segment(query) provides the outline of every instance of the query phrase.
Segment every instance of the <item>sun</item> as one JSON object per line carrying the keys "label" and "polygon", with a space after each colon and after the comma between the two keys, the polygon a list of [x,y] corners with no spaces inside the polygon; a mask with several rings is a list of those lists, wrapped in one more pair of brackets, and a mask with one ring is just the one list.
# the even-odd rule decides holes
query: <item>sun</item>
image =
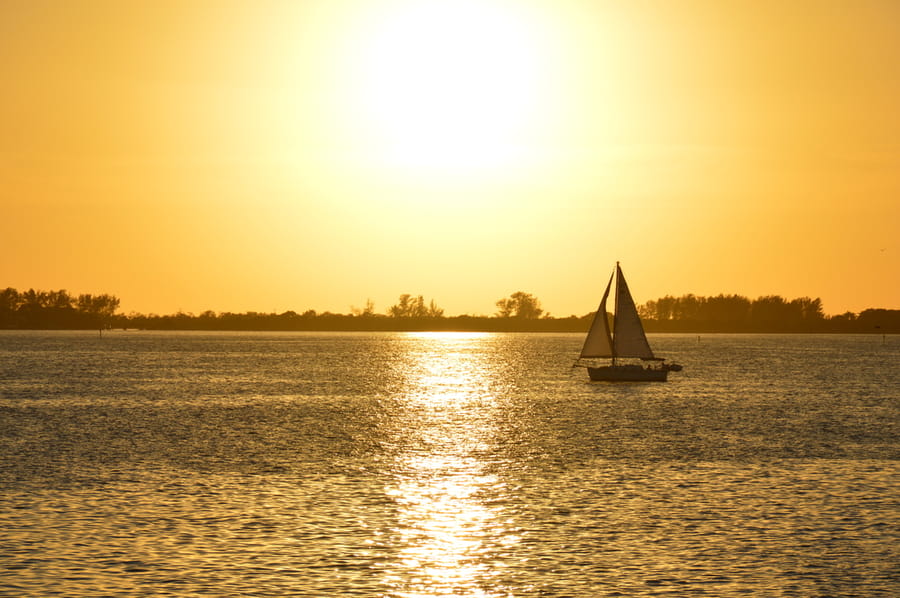
{"label": "sun", "polygon": [[547,109],[543,76],[547,58],[538,20],[519,4],[490,0],[429,1],[392,3],[390,10],[379,10],[362,31],[356,45],[350,113],[367,149],[368,157],[382,166],[454,174],[527,167],[541,124],[542,115]]}

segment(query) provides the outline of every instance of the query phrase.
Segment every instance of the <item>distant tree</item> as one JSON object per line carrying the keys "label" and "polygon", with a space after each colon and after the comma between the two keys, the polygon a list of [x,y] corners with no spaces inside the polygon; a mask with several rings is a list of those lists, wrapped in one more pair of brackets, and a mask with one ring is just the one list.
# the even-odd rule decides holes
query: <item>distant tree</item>
{"label": "distant tree", "polygon": [[120,303],[119,299],[111,295],[105,294],[99,295],[83,294],[78,296],[77,301],[77,306],[78,310],[89,316],[94,324],[99,328],[107,327],[110,320],[113,316],[118,308]]}
{"label": "distant tree", "polygon": [[65,290],[61,290],[57,291],[50,291],[46,293],[42,293],[45,307],[57,309],[68,309],[72,308],[73,300]]}
{"label": "distant tree", "polygon": [[694,320],[698,319],[699,314],[702,303],[701,299],[692,294],[688,294],[683,296],[675,303],[673,315],[674,319],[685,320]]}
{"label": "distant tree", "polygon": [[434,300],[432,299],[429,304],[427,311],[428,317],[435,318],[439,318],[443,317],[444,313],[443,309],[438,307]]}
{"label": "distant tree", "polygon": [[414,297],[409,294],[401,294],[398,300],[398,303],[390,307],[387,312],[389,316],[399,318],[438,318],[443,316],[444,310],[438,307],[433,299],[426,307],[424,297],[421,295]]}
{"label": "distant tree", "polygon": [[705,298],[700,298],[700,304],[698,312],[699,319],[719,325],[724,324],[738,325],[743,324],[749,319],[751,303],[748,298],[737,295],[727,295],[721,294],[715,297]]}
{"label": "distant tree", "polygon": [[361,317],[366,317],[375,315],[375,310],[374,303],[371,299],[367,299],[366,303],[364,308],[354,307],[356,306],[351,306],[351,312],[354,316]]}
{"label": "distant tree", "polygon": [[815,322],[824,319],[821,298],[812,299],[808,297],[803,297],[794,300],[790,303],[799,311],[799,315],[805,322]]}
{"label": "distant tree", "polygon": [[20,295],[16,289],[10,287],[0,291],[0,328],[10,328],[15,326],[15,315],[18,309],[20,302]]}
{"label": "distant tree", "polygon": [[36,309],[42,307],[42,297],[45,293],[39,293],[33,289],[30,289],[23,293],[20,298],[20,307],[31,309]]}
{"label": "distant tree", "polygon": [[401,294],[398,300],[398,303],[389,307],[387,313],[392,317],[400,318],[409,317],[413,317],[415,309],[415,301],[410,294]]}
{"label": "distant tree", "polygon": [[900,310],[880,309],[865,309],[858,316],[857,321],[859,330],[864,331],[880,330],[886,332],[891,332],[900,331]]}
{"label": "distant tree", "polygon": [[498,308],[497,316],[503,318],[539,319],[543,313],[539,300],[529,293],[519,291],[510,295],[510,297],[498,300],[495,304]]}
{"label": "distant tree", "polygon": [[0,292],[0,309],[8,309],[12,311],[18,308],[20,297],[18,292],[15,288],[9,287]]}
{"label": "distant tree", "polygon": [[17,314],[19,323],[26,328],[34,328],[38,329],[46,327],[42,320],[43,302],[42,296],[45,294],[37,292],[33,289],[30,289],[19,296],[19,304],[17,310]]}
{"label": "distant tree", "polygon": [[775,295],[761,296],[754,300],[751,305],[751,319],[755,325],[761,326],[765,329],[770,329],[787,320],[790,309],[788,304],[782,297]]}
{"label": "distant tree", "polygon": [[680,300],[668,295],[653,301],[648,301],[638,308],[640,316],[645,319],[651,319],[659,321],[667,321],[673,319],[676,305]]}
{"label": "distant tree", "polygon": [[508,298],[497,300],[496,305],[498,307],[498,311],[496,313],[497,316],[503,318],[507,318],[511,317],[514,312],[514,303],[512,299]]}

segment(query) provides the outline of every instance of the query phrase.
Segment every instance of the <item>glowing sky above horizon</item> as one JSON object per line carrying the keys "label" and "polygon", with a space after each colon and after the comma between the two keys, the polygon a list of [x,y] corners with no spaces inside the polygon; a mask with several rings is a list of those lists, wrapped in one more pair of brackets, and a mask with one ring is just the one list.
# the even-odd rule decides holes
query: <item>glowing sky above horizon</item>
{"label": "glowing sky above horizon", "polygon": [[829,315],[873,307],[900,309],[900,2],[890,0],[617,2],[609,0],[376,0],[115,2],[104,0],[10,0],[0,5],[0,246],[0,287],[116,294],[123,312],[328,310],[345,313],[371,299],[381,313],[404,292],[433,299],[449,314],[492,314],[497,300],[519,290],[533,293],[554,316],[593,311],[616,260],[621,261],[637,303],[671,294],[820,297]]}

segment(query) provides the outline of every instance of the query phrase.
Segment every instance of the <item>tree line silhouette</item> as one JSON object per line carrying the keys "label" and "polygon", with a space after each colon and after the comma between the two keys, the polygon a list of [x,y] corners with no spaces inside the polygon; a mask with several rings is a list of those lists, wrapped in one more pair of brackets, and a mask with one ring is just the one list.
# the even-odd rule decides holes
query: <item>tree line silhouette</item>
{"label": "tree line silhouette", "polygon": [[866,309],[858,314],[851,312],[833,316],[824,315],[821,299],[805,297],[788,300],[776,295],[761,296],[753,301],[743,296],[722,294],[712,297],[705,297],[688,294],[680,297],[667,296],[641,305],[638,309],[647,331],[670,332],[890,332],[900,332],[900,310]]}
{"label": "tree line silhouette", "polygon": [[[248,312],[240,313],[206,311],[198,315],[180,312],[172,315],[118,314],[120,300],[111,294],[72,296],[64,290],[19,292],[11,287],[0,292],[0,329],[93,329],[126,328],[154,330],[321,331],[487,331],[586,332],[594,313],[558,318],[544,311],[535,296],[519,291],[496,302],[498,311],[491,316],[446,316],[433,299],[427,303],[422,295],[403,294],[384,314],[377,313],[370,299],[364,308],[353,307],[348,315],[314,311],[273,313]],[[900,310],[873,309],[830,316],[823,313],[821,300],[806,297],[788,300],[774,294],[752,300],[739,295],[697,296],[689,294],[679,297],[666,296],[638,307],[647,332],[719,332],[900,333]]]}
{"label": "tree line silhouette", "polygon": [[22,294],[12,287],[0,291],[0,328],[13,329],[102,329],[110,327],[119,322],[115,315],[121,301],[112,295],[104,294],[99,295],[83,294],[74,297],[64,290],[54,291],[36,291],[32,288]]}

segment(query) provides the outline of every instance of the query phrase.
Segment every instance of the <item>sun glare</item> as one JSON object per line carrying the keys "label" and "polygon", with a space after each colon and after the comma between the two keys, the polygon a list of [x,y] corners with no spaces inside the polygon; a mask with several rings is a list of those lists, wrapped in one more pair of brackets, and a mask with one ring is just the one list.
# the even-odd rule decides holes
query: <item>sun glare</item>
{"label": "sun glare", "polygon": [[520,539],[518,531],[511,523],[511,514],[504,509],[508,488],[481,458],[495,434],[497,406],[490,390],[497,378],[488,356],[495,347],[492,335],[448,334],[415,335],[412,344],[401,340],[395,353],[394,371],[403,385],[403,407],[389,424],[394,428],[390,444],[395,450],[386,493],[396,506],[397,524],[390,531],[390,545],[397,557],[384,561],[384,578],[398,596],[499,596],[488,588],[494,586],[504,567],[488,562],[499,551],[513,553]]}
{"label": "sun glare", "polygon": [[371,149],[370,154],[384,166],[457,175],[465,172],[526,167],[543,108],[541,69],[546,60],[535,17],[519,6],[491,0],[459,1],[400,2],[390,10],[378,12],[374,22],[368,25],[358,41],[351,112]]}

